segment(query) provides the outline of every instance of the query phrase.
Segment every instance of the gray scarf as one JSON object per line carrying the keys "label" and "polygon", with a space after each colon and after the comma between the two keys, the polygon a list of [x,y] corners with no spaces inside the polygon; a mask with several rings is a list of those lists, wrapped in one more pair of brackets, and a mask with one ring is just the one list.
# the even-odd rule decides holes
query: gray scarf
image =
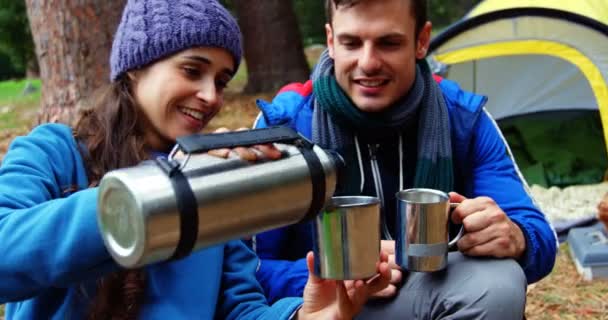
{"label": "gray scarf", "polygon": [[417,64],[415,81],[409,92],[392,106],[379,113],[368,113],[360,111],[340,88],[335,80],[333,62],[326,50],[322,55],[312,75],[314,98],[312,141],[324,148],[337,150],[342,154],[347,164],[349,180],[347,189],[351,190],[362,179],[357,168],[355,137],[376,130],[392,130],[401,131],[418,114],[418,151],[415,176],[413,186],[436,189],[448,192],[453,190],[453,173],[450,131],[448,113],[443,96],[428,67],[424,62]]}

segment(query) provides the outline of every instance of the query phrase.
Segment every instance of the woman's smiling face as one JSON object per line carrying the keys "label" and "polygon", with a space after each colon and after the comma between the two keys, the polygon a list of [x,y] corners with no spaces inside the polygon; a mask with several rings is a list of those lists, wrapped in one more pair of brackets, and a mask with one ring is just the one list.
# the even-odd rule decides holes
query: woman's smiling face
{"label": "woman's smiling face", "polygon": [[177,137],[188,135],[200,132],[219,111],[223,103],[223,90],[236,71],[234,60],[227,50],[213,47],[190,48],[156,62],[142,69],[129,74],[133,82],[133,94],[136,102],[145,116],[144,131],[146,147],[155,150],[161,151],[169,149],[175,142]]}

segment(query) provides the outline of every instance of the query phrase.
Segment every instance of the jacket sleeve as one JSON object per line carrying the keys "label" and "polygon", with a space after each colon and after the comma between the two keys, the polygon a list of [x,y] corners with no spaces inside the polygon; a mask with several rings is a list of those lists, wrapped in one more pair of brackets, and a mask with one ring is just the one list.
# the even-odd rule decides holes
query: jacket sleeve
{"label": "jacket sleeve", "polygon": [[218,305],[217,319],[289,319],[300,306],[302,303],[302,298],[287,298],[279,300],[269,307],[266,299],[260,286],[255,277],[255,272],[257,265],[257,259],[254,253],[241,241],[231,241],[225,247],[222,280],[222,287],[220,293],[220,299]]}
{"label": "jacket sleeve", "polygon": [[[260,263],[256,275],[264,291],[267,298],[270,303],[274,302],[284,297],[301,297],[308,278],[308,271],[304,256],[299,259],[294,261],[286,259],[289,243],[291,228],[288,226],[259,234],[255,236],[254,249],[260,259]],[[258,116],[254,124],[254,128],[267,128],[270,121],[273,125],[282,123],[281,119],[288,118],[290,116],[283,115],[284,111],[279,111],[296,105],[302,103],[301,99],[292,92],[286,91],[276,97],[271,104],[262,101],[258,101],[258,105],[262,111]],[[290,97],[292,95],[297,98]]]}
{"label": "jacket sleeve", "polygon": [[75,173],[78,161],[81,161],[73,139],[66,139],[71,134],[67,128],[44,126],[36,129],[28,136],[16,138],[7,153],[0,168],[0,267],[0,303],[26,299],[49,287],[64,287],[89,277],[98,277],[116,267],[106,250],[98,231],[96,215],[97,189],[87,189],[64,197],[65,189],[74,188],[68,182]]}
{"label": "jacket sleeve", "polygon": [[518,260],[526,275],[528,283],[536,282],[551,272],[555,262],[557,247],[557,237],[552,227],[544,215],[536,205],[528,191],[527,185],[510,154],[507,144],[494,121],[487,113],[483,112],[480,117],[472,142],[471,158],[473,179],[468,179],[472,184],[468,186],[472,192],[471,196],[487,196],[495,200],[502,210],[508,215],[510,219],[520,227],[526,239],[526,253]]}
{"label": "jacket sleeve", "polygon": [[258,280],[262,286],[269,302],[273,302],[284,297],[301,297],[308,278],[308,270],[306,264],[305,257],[293,261],[286,259],[289,241],[288,237],[289,227],[284,227],[256,235],[255,240],[255,250],[261,260],[256,275]]}

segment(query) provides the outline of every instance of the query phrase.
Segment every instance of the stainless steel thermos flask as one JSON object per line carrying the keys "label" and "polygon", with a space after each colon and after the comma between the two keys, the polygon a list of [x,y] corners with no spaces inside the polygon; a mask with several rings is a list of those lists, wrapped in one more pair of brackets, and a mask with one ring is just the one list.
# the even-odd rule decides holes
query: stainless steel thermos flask
{"label": "stainless steel thermos flask", "polygon": [[[176,147],[169,157],[146,161],[136,166],[108,172],[101,180],[98,201],[98,222],[104,243],[116,262],[124,267],[132,268],[164,260],[183,258],[192,251],[230,240],[252,235],[260,232],[314,218],[334,193],[338,178],[338,170],[343,164],[339,155],[316,146],[286,127],[277,127],[237,132],[204,135],[198,134],[178,139]],[[247,146],[272,142],[280,143],[283,155],[282,159],[253,163],[237,159],[222,159],[213,157],[201,152],[224,147]],[[181,150],[186,156],[178,160],[174,155],[176,150]]]}

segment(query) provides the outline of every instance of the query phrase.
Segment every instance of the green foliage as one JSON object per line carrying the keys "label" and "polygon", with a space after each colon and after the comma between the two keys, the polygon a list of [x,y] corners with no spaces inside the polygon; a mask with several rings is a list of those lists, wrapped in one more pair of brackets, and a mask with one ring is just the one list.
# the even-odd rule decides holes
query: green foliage
{"label": "green foliage", "polygon": [[[32,125],[32,121],[35,117],[35,114],[39,107],[40,97],[40,92],[41,84],[39,79],[34,80],[6,81],[0,82],[0,132],[5,129],[16,129],[28,127]],[[23,92],[28,82],[36,89],[35,92],[24,95]]]}
{"label": "green foliage", "polygon": [[326,21],[324,7],[324,0],[293,0],[294,4],[294,9],[298,19],[300,31],[302,36],[303,45],[306,47],[312,44],[325,44],[325,35],[324,26]]}
{"label": "green foliage", "polygon": [[9,104],[16,101],[21,99],[23,91],[28,81],[39,91],[41,86],[40,80],[36,79],[37,80],[28,80],[10,81],[6,81],[0,82],[0,105]]}
{"label": "green foliage", "polygon": [[220,3],[225,7],[232,12],[234,12],[234,6],[231,0],[219,0]]}
{"label": "green foliage", "polygon": [[442,0],[428,0],[428,11],[429,19],[433,24],[435,29],[443,28],[455,22],[460,19],[476,5],[483,0],[452,0],[448,1]]}
{"label": "green foliage", "polygon": [[11,57],[9,55],[2,51],[0,51],[0,81],[18,77],[19,77],[23,74],[19,70],[15,70]]}
{"label": "green foliage", "polygon": [[[34,44],[32,38],[29,26],[25,2],[24,0],[0,0],[0,52],[8,55],[13,66],[12,69],[20,75],[24,75],[27,67],[28,62],[35,58]],[[0,79],[3,78],[6,69],[0,68]]]}

